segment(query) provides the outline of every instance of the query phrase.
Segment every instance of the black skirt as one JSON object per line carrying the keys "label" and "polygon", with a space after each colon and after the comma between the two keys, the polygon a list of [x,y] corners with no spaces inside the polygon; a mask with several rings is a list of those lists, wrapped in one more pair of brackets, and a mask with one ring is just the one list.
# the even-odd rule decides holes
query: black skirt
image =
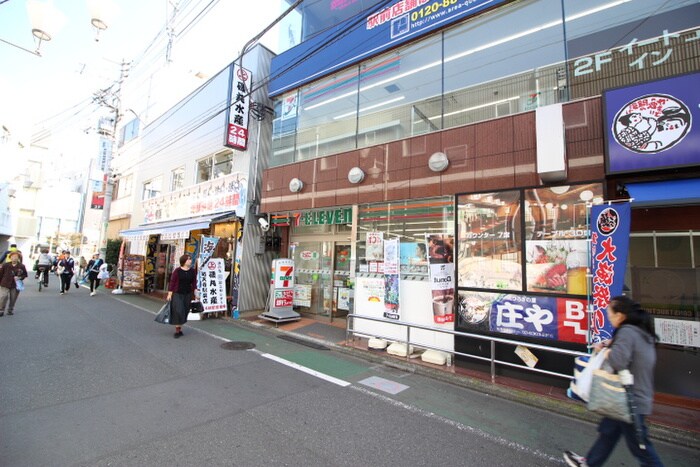
{"label": "black skirt", "polygon": [[191,304],[192,294],[187,294],[173,293],[171,299],[171,308],[170,325],[181,325],[186,323]]}

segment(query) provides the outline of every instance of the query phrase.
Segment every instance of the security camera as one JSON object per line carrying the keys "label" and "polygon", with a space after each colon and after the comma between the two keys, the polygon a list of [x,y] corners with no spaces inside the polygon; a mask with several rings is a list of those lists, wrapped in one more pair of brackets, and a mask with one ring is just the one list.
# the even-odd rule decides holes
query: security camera
{"label": "security camera", "polygon": [[262,230],[266,232],[267,231],[269,230],[270,226],[269,222],[264,218],[260,217],[262,218],[258,218],[258,221],[260,225]]}

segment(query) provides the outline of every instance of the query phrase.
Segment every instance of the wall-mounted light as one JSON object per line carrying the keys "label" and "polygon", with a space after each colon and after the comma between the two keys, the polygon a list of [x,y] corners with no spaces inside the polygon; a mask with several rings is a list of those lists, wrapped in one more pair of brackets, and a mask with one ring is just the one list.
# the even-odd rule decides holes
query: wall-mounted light
{"label": "wall-mounted light", "polygon": [[430,156],[428,163],[429,168],[434,172],[442,172],[447,168],[449,164],[449,160],[445,153],[441,152],[436,152]]}
{"label": "wall-mounted light", "polygon": [[294,193],[300,192],[303,188],[304,184],[301,180],[297,178],[293,178],[289,183],[289,190]]}
{"label": "wall-mounted light", "polygon": [[356,184],[361,182],[364,180],[365,174],[363,170],[358,167],[353,167],[348,173],[348,179],[350,183]]}

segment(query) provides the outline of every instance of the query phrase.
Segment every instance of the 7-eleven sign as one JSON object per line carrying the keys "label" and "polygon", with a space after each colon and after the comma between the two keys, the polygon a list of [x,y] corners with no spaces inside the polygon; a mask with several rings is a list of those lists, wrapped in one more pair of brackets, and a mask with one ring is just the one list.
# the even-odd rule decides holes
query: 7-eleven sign
{"label": "7-eleven sign", "polygon": [[292,289],[294,286],[294,261],[290,259],[282,258],[273,261],[273,273],[274,289]]}

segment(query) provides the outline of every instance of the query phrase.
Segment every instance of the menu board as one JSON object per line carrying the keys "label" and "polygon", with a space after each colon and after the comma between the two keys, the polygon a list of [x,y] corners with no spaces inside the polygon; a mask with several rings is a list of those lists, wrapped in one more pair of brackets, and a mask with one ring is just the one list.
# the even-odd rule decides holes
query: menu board
{"label": "menu board", "polygon": [[120,276],[122,281],[121,288],[124,290],[131,290],[141,292],[144,290],[144,276],[145,256],[141,255],[133,255],[129,254],[122,257],[122,270]]}

